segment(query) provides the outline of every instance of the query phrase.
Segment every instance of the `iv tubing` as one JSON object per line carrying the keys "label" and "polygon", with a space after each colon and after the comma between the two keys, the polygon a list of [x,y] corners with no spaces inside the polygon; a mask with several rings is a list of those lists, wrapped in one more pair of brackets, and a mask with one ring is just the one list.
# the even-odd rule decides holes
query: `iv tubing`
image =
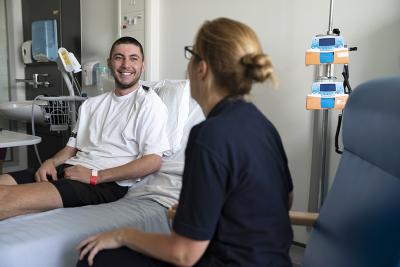
{"label": "iv tubing", "polygon": [[[38,98],[43,97],[43,95],[38,95],[38,97],[37,95],[33,101],[32,106],[31,124],[32,134],[33,136],[37,135],[35,133],[34,111],[35,102],[36,102]],[[42,163],[37,146],[38,145],[34,144],[35,153],[38,161],[41,166],[42,164]]]}

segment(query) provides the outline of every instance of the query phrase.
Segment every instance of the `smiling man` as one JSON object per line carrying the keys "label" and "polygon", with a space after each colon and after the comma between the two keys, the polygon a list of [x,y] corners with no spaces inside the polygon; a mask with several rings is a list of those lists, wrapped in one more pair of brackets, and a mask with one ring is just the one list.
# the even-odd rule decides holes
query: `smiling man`
{"label": "smiling man", "polygon": [[66,146],[51,158],[45,161],[35,173],[24,171],[0,175],[0,220],[22,214],[37,212],[63,207],[73,207],[111,202],[123,197],[131,186],[143,177],[160,169],[162,154],[170,148],[166,132],[167,114],[166,106],[154,91],[140,86],[139,80],[144,68],[144,55],[142,45],[135,39],[131,37],[122,37],[114,42],[111,48],[108,65],[115,79],[115,89],[111,92],[90,98],[81,105],[77,123]]}
{"label": "smiling man", "polygon": [[[116,87],[120,93],[124,92],[125,94],[130,92],[135,89],[139,86],[138,82],[144,68],[144,55],[142,45],[138,42],[131,41],[134,43],[125,43],[125,40],[129,40],[128,37],[124,37],[115,42],[112,47],[110,53],[108,61],[108,65],[111,70],[113,75],[115,79],[115,83]],[[124,90],[129,89],[131,90]]]}

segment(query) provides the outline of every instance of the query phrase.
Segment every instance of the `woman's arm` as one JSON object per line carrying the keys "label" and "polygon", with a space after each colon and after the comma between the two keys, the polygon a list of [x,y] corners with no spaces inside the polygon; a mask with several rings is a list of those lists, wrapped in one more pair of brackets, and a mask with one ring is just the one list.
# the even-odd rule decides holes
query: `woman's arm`
{"label": "woman's arm", "polygon": [[87,253],[89,265],[93,265],[93,259],[98,252],[104,249],[111,249],[126,246],[145,255],[179,266],[192,266],[198,261],[205,251],[209,243],[209,240],[201,241],[193,240],[182,236],[174,232],[168,235],[152,233],[147,233],[131,228],[121,228],[116,230],[99,234],[88,238],[80,243],[77,248],[81,250],[80,257],[81,261]]}

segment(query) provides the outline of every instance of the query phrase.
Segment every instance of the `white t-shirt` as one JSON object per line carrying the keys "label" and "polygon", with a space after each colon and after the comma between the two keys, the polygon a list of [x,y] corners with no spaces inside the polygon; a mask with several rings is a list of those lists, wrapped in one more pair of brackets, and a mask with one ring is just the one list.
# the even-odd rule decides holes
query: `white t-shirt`
{"label": "white t-shirt", "polygon": [[[73,132],[76,136],[69,139],[67,145],[78,149],[77,154],[65,162],[66,164],[79,165],[92,169],[101,170],[120,166],[130,162],[144,155],[151,154],[157,154],[161,155],[170,149],[169,143],[166,131],[166,127],[168,116],[167,107],[152,89],[145,90],[140,86],[138,89],[124,96],[118,96],[113,92],[109,92],[95,97],[91,97],[82,104],[80,108],[78,121]],[[130,186],[134,184],[137,178],[129,180],[119,181],[117,183],[122,186]]]}

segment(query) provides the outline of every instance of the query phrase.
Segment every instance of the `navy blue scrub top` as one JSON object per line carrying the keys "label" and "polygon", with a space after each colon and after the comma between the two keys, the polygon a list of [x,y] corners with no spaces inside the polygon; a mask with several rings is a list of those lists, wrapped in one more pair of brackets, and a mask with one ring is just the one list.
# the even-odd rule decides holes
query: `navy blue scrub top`
{"label": "navy blue scrub top", "polygon": [[288,215],[288,195],[293,189],[292,179],[288,168],[287,160],[279,134],[272,124],[254,105],[243,100],[227,98],[218,103],[209,114],[206,120],[196,126],[191,130],[185,154],[185,164],[182,189],[179,204],[173,226],[173,230],[180,235],[196,240],[211,240],[208,248],[196,266],[291,266],[288,254],[292,239],[292,231]]}

